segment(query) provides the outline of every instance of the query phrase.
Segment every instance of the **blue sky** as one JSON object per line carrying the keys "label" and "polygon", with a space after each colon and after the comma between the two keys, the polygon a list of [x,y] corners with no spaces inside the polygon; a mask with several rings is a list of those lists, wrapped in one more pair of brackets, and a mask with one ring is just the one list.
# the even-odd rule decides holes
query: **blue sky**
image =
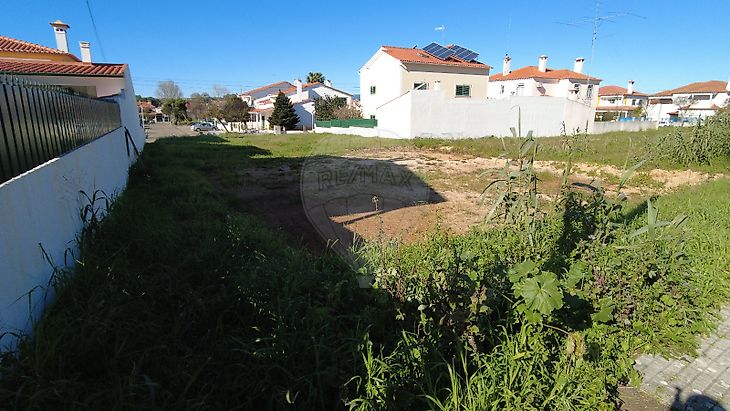
{"label": "blue sky", "polygon": [[[359,94],[358,70],[382,44],[420,48],[431,42],[456,43],[480,52],[480,60],[500,71],[505,51],[512,55],[512,68],[536,64],[539,54],[548,54],[550,68],[571,68],[576,56],[586,57],[586,70],[603,79],[602,85],[615,84],[625,86],[627,80],[634,79],[639,91],[654,92],[696,81],[727,80],[730,73],[730,23],[730,0],[699,0],[691,3],[674,1],[600,0],[597,15],[610,18],[601,22],[593,54],[590,46],[596,7],[595,0],[446,2],[442,1],[296,2],[188,1],[89,0],[99,37],[95,35],[85,0],[3,0],[0,18],[0,34],[50,46],[55,44],[49,21],[60,19],[71,25],[69,39],[71,51],[78,55],[78,41],[92,41],[93,60],[130,64],[137,94],[154,95],[159,80],[173,79],[186,93],[209,91],[213,84],[220,84],[235,92],[282,80],[303,79],[309,71],[322,71],[337,87]],[[433,30],[445,25],[445,32]]]}

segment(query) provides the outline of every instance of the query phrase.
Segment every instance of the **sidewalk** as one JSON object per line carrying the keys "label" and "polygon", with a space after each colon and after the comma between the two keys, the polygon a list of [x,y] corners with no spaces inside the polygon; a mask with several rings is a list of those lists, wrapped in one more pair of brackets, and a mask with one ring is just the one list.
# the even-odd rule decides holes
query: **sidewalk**
{"label": "sidewalk", "polygon": [[702,339],[697,358],[683,357],[679,359],[668,360],[660,356],[652,355],[644,355],[636,359],[635,367],[643,376],[642,390],[657,397],[661,402],[676,409],[683,410],[730,410],[730,308],[726,308],[721,311],[723,320],[719,325],[716,333]]}

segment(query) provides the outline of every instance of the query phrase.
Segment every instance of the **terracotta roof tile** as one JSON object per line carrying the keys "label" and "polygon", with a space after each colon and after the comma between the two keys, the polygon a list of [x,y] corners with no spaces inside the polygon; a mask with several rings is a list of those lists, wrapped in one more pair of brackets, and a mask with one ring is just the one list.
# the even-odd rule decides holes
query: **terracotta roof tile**
{"label": "terracotta roof tile", "polygon": [[[623,96],[628,95],[628,90],[629,89],[614,85],[608,85],[606,86],[601,86],[599,90],[599,96]],[[634,96],[647,96],[647,94],[635,91],[629,95]]]}
{"label": "terracotta roof tile", "polygon": [[77,57],[71,54],[58,49],[48,47],[25,41],[12,38],[5,36],[0,36],[0,52],[20,52],[27,53],[50,54],[66,55],[73,58],[74,60],[79,61]]}
{"label": "terracotta roof tile", "polygon": [[291,86],[291,83],[290,83],[286,81],[281,81],[279,82],[278,82],[267,85],[250,90],[243,93],[240,95],[248,95],[271,88],[281,85],[288,84],[287,88]]}
{"label": "terracotta roof tile", "polygon": [[119,77],[123,76],[126,69],[126,64],[89,63],[75,62],[33,61],[18,59],[0,59],[0,72],[4,72],[16,74],[40,74],[63,75],[87,76]]}
{"label": "terracotta roof tile", "polygon": [[570,79],[585,80],[589,79],[600,82],[601,78],[589,77],[588,75],[565,69],[553,69],[547,68],[545,72],[541,72],[537,66],[526,66],[512,71],[505,76],[501,72],[490,76],[490,82],[495,81],[535,78],[552,79]]}
{"label": "terracotta roof tile", "polygon": [[413,63],[448,66],[485,69],[486,71],[492,67],[478,61],[472,62],[468,62],[464,60],[452,57],[446,60],[442,60],[434,56],[423,50],[416,48],[404,48],[384,45],[381,48],[384,52],[401,61],[407,63]]}
{"label": "terracotta roof tile", "polygon": [[695,93],[718,93],[727,92],[727,81],[712,80],[710,81],[692,83],[678,88],[663,91],[652,96],[670,96],[674,94]]}

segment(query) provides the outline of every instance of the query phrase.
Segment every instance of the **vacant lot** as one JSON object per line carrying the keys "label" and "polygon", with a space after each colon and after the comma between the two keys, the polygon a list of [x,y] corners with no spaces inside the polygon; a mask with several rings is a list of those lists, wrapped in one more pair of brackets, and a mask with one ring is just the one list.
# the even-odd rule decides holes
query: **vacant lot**
{"label": "vacant lot", "polygon": [[[402,141],[325,135],[188,137],[163,139],[149,145],[131,173],[128,190],[116,200],[103,223],[86,227],[76,272],[57,273],[57,299],[18,351],[0,360],[0,405],[13,409],[442,409],[447,410],[522,409],[615,409],[621,405],[617,388],[638,382],[632,359],[638,352],[692,353],[696,335],[712,329],[715,311],[728,296],[730,273],[730,187],[725,160],[686,166],[650,156],[656,135],[631,134],[567,141],[563,138],[541,139],[535,161],[518,149],[526,141],[490,139],[454,141]],[[364,242],[346,261],[327,252],[327,245],[345,254],[349,245],[363,238],[389,240]],[[496,228],[482,222],[493,201],[503,199]],[[514,176],[513,184],[489,191],[482,205],[481,192],[493,179]],[[647,156],[649,161],[640,167],[618,195],[623,171]],[[573,173],[564,182],[562,172],[572,151]],[[321,234],[337,242],[328,245]]]}

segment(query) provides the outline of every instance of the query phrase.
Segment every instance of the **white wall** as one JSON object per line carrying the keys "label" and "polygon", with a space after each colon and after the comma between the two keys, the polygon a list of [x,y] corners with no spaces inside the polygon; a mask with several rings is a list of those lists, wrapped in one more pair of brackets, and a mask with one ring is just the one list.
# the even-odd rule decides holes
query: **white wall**
{"label": "white wall", "polygon": [[447,98],[442,92],[430,90],[426,91],[419,90],[410,92],[377,110],[378,128],[403,138],[424,137],[457,138],[465,138],[489,136],[511,136],[510,127],[517,128],[520,117],[522,125],[522,136],[532,129],[534,135],[539,137],[560,135],[564,121],[567,132],[588,127],[590,133],[595,111],[591,107],[577,102],[562,98],[541,96],[537,97],[514,97],[506,99],[492,99],[484,100]]}
{"label": "white wall", "polygon": [[[0,335],[5,332],[29,332],[31,328],[30,318],[38,319],[46,302],[52,298],[52,294],[44,298],[44,291],[40,288],[31,293],[31,310],[29,311],[27,293],[36,287],[46,287],[53,271],[41,252],[40,244],[57,266],[64,267],[64,253],[69,249],[76,250],[74,241],[82,227],[78,212],[89,203],[80,195],[80,189],[91,195],[97,190],[102,190],[109,195],[121,192],[126,185],[129,166],[136,160],[132,150],[131,157],[127,156],[124,130],[120,128],[75,150],[41,165],[0,185],[0,202],[2,209],[0,216],[0,294]],[[15,342],[9,335],[0,340],[0,349],[10,346]]]}
{"label": "white wall", "polygon": [[618,121],[606,122],[598,121],[593,124],[593,129],[592,134],[599,134],[618,131],[641,131],[653,129],[658,129],[658,123],[654,121]]}
{"label": "white wall", "polygon": [[[360,71],[360,99],[363,117],[368,119],[372,115],[376,115],[376,108],[402,94],[401,91],[402,77],[405,70],[401,65],[400,61],[380,50],[371,59]],[[370,86],[376,86],[376,93],[372,95],[370,93]]]}

